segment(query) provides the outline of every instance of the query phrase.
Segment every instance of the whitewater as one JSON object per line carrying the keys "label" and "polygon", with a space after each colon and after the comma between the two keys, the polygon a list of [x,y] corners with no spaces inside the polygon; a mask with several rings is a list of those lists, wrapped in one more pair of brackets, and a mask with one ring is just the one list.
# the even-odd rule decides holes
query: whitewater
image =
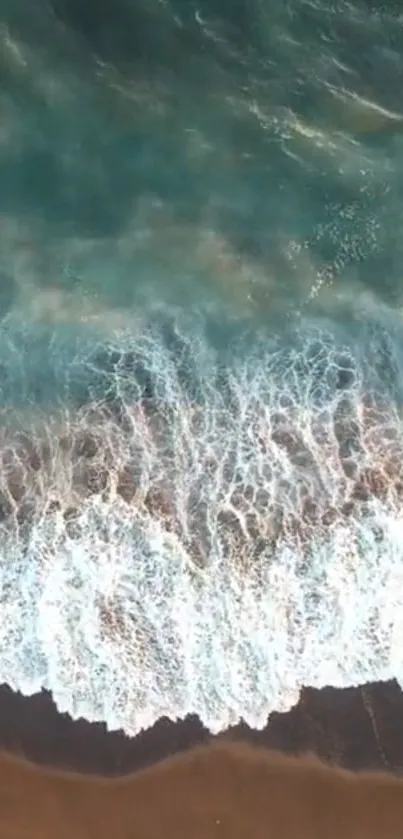
{"label": "whitewater", "polygon": [[26,694],[48,689],[59,709],[134,735],[163,716],[175,720],[195,713],[213,733],[243,720],[256,729],[265,726],[269,713],[293,707],[303,686],[349,686],[395,677],[403,687],[403,388],[402,205],[403,115],[401,110],[403,19],[396,3],[383,8],[363,0],[322,5],[306,0],[270,4],[256,0],[225,5],[208,0],[86,0],[3,0],[0,16],[0,326],[0,681]]}
{"label": "whitewater", "polygon": [[350,319],[301,316],[285,321],[281,330],[259,331],[234,323],[218,329],[201,314],[159,315],[101,338],[82,328],[64,330],[23,323],[15,315],[2,322],[1,443],[0,680],[27,694],[50,689],[60,710],[136,734],[164,715],[174,720],[195,713],[213,733],[242,719],[255,728],[263,727],[271,711],[285,711],[296,703],[302,686],[344,686],[401,676],[403,521],[402,331],[398,316],[379,306],[364,318],[352,310]]}

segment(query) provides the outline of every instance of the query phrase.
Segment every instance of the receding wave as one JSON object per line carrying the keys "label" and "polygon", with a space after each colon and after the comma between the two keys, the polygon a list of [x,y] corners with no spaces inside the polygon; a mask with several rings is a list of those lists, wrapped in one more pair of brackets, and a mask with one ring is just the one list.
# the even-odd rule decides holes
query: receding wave
{"label": "receding wave", "polygon": [[242,718],[255,727],[263,726],[271,710],[285,710],[297,701],[301,685],[349,685],[401,674],[403,437],[401,420],[403,345],[399,320],[380,316],[341,324],[319,317],[289,321],[277,335],[258,332],[239,335],[237,326],[215,328],[201,318],[156,318],[98,341],[84,333],[4,323],[1,334],[0,545],[0,679],[28,694],[44,686],[52,691],[59,708],[134,734],[164,715],[174,719],[194,712],[215,732]]}

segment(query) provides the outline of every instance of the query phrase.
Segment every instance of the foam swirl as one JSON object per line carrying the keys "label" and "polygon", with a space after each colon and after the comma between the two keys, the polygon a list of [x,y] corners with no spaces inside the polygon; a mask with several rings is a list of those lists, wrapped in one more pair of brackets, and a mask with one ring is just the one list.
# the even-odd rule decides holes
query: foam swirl
{"label": "foam swirl", "polygon": [[194,712],[215,732],[242,718],[255,727],[263,726],[270,711],[287,709],[297,701],[301,685],[347,685],[401,674],[403,437],[400,406],[401,378],[399,333],[393,324],[354,321],[348,332],[319,319],[302,321],[283,336],[257,335],[220,346],[203,326],[138,328],[98,344],[51,338],[48,362],[54,372],[52,393],[35,400],[36,373],[33,334],[3,335],[2,418],[0,440],[1,596],[0,679],[28,693],[43,686],[51,690],[60,709],[136,733],[163,715],[174,719]]}

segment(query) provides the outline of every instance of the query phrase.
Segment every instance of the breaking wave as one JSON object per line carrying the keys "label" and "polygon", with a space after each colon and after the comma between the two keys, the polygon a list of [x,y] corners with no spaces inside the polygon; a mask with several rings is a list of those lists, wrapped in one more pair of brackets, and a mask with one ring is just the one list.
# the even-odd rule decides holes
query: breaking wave
{"label": "breaking wave", "polygon": [[79,332],[21,327],[5,322],[1,332],[0,547],[0,680],[29,694],[43,687],[51,690],[60,710],[136,734],[164,715],[174,720],[194,712],[215,733],[242,718],[254,728],[264,726],[270,711],[287,709],[297,702],[301,686],[348,685],[400,675],[403,602],[403,439],[401,410],[403,391],[403,343],[399,321],[392,314],[364,320],[353,316],[348,324],[320,317],[291,321],[276,335],[265,332],[240,334],[237,325],[216,329],[201,317],[159,318],[98,342]]}

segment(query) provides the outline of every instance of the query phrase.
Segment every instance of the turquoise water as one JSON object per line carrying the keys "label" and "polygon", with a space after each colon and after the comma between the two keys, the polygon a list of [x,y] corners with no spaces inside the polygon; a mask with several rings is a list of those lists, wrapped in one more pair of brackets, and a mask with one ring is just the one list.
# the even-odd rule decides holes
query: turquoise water
{"label": "turquoise water", "polygon": [[402,425],[403,367],[401,221],[403,115],[400,111],[403,23],[398,5],[336,4],[236,2],[228,14],[215,3],[160,0],[81,3],[65,0],[26,2],[3,2],[0,24],[0,243],[0,458],[1,594],[0,679],[28,693],[47,686],[61,708],[135,733],[164,714],[172,718],[196,712],[214,732],[242,717],[255,726],[263,725],[269,712],[293,705],[301,685],[344,685],[401,674],[403,432]]}
{"label": "turquoise water", "polygon": [[126,2],[87,5],[84,15],[81,2],[37,2],[28,11],[22,2],[3,4],[1,205],[3,236],[3,311],[7,311],[16,295],[28,298],[34,287],[67,295],[85,293],[88,307],[118,310],[156,299],[176,305],[222,304],[242,316],[247,313],[264,320],[278,299],[290,309],[306,303],[319,276],[332,284],[369,288],[394,305],[400,301],[400,253],[402,116],[399,110],[401,27],[398,6],[379,10],[366,4],[337,3],[325,11],[313,3],[295,2],[289,4],[239,3],[226,14],[212,3]]}

